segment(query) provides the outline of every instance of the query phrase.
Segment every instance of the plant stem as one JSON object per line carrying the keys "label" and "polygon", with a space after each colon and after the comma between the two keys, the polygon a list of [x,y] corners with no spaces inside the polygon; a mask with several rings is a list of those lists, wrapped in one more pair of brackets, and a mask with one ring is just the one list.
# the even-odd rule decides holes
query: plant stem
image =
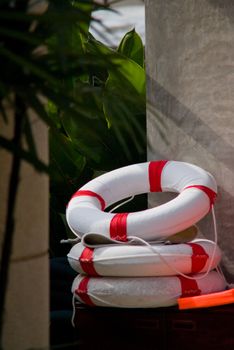
{"label": "plant stem", "polygon": [[0,350],[4,349],[3,348],[3,332],[4,318],[6,295],[8,283],[9,275],[9,266],[12,250],[14,233],[15,223],[14,215],[15,209],[18,186],[19,182],[19,178],[21,161],[19,153],[17,152],[17,148],[21,146],[21,141],[22,129],[25,111],[25,107],[23,102],[20,98],[16,96],[15,99],[14,131],[14,134],[12,142],[14,142],[16,151],[13,154],[9,184],[8,195],[7,209],[5,229],[3,240],[1,260],[0,269],[0,312]]}

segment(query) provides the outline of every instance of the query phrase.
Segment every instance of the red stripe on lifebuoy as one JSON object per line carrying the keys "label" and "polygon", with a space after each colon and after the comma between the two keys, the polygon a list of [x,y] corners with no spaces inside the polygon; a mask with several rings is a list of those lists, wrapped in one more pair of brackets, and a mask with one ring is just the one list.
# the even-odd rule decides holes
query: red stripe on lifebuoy
{"label": "red stripe on lifebuoy", "polygon": [[91,276],[98,276],[98,274],[96,270],[95,269],[93,262],[93,257],[94,249],[87,247],[85,247],[80,256],[79,260],[82,270],[86,273]]}
{"label": "red stripe on lifebuoy", "polygon": [[88,294],[88,285],[90,278],[88,277],[84,277],[81,281],[78,287],[75,291],[75,292],[85,304],[91,306],[95,306],[95,305],[92,301]]}
{"label": "red stripe on lifebuoy", "polygon": [[122,241],[127,241],[127,219],[128,213],[117,213],[112,219],[110,223],[110,237],[115,240]]}
{"label": "red stripe on lifebuoy", "polygon": [[197,296],[201,294],[201,290],[198,287],[197,283],[195,279],[189,279],[182,276],[176,276],[179,278],[181,285],[181,296],[179,297],[188,297]]}
{"label": "red stripe on lifebuoy", "polygon": [[161,183],[161,177],[162,171],[165,165],[168,161],[166,160],[162,160],[158,161],[153,161],[149,163],[149,168],[148,170],[149,176],[150,192],[162,192]]}
{"label": "red stripe on lifebuoy", "polygon": [[94,197],[98,199],[101,205],[101,209],[104,210],[106,206],[105,200],[98,194],[92,191],[88,190],[78,190],[76,193],[75,192],[71,198],[72,199],[79,196],[89,196]]}
{"label": "red stripe on lifebuoy", "polygon": [[217,193],[213,191],[213,190],[208,187],[200,185],[190,185],[192,186],[188,186],[183,189],[185,190],[189,188],[196,188],[201,190],[209,197],[210,203],[210,208],[213,205],[215,200],[217,196]]}
{"label": "red stripe on lifebuoy", "polygon": [[192,253],[191,260],[191,272],[193,273],[197,273],[201,271],[204,267],[209,257],[209,256],[206,252],[202,246],[196,243],[187,243],[187,245],[191,246],[193,254]]}

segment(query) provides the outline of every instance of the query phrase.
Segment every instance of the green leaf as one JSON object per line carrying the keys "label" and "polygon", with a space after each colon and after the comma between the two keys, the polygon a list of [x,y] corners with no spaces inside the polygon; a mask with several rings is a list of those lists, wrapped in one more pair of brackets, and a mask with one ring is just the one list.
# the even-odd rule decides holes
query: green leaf
{"label": "green leaf", "polygon": [[77,151],[73,145],[71,140],[60,132],[51,129],[49,134],[50,146],[50,162],[51,184],[51,191],[62,191],[62,193],[73,192],[77,184],[77,180],[82,172],[86,163],[85,158]]}
{"label": "green leaf", "polygon": [[144,67],[144,47],[142,41],[140,37],[136,32],[135,29],[134,29],[125,34],[125,35],[121,41],[117,50],[119,53],[129,58],[138,64],[142,67]]}
{"label": "green leaf", "polygon": [[46,111],[51,120],[53,120],[54,124],[56,125],[57,129],[60,129],[61,127],[61,122],[59,118],[59,115],[57,106],[52,101],[48,101],[47,105],[46,106]]}
{"label": "green leaf", "polygon": [[[137,64],[133,61],[129,59],[124,59],[126,60],[121,60],[121,64],[118,69],[119,75],[118,74],[114,72],[110,72],[109,79],[115,82],[114,83],[114,84],[118,84],[120,88],[122,84],[126,85],[127,81],[132,90],[134,89],[138,92],[140,96],[139,97],[145,98],[145,71]],[[126,82],[125,84],[124,80],[125,78]]]}
{"label": "green leaf", "polygon": [[91,18],[91,14],[92,12],[95,8],[93,1],[84,1],[86,2],[78,1],[74,1],[74,7],[78,9],[80,14],[83,15],[83,21],[80,25],[80,27],[83,33],[87,34],[88,32],[90,22]]}
{"label": "green leaf", "polygon": [[103,110],[108,126],[110,133],[113,134],[126,157],[129,162],[137,158],[136,155],[143,154],[145,151],[144,147],[145,143],[145,71],[140,65],[122,54],[111,49],[99,42],[93,37],[89,35],[88,41],[85,42],[85,46],[88,53],[95,55],[99,55],[108,62],[112,63],[107,68],[109,76],[105,84],[105,88],[103,94]]}
{"label": "green leaf", "polygon": [[[93,119],[97,118],[98,108],[97,110],[97,105],[95,101],[95,94],[92,90],[90,91],[86,91],[83,86],[81,89],[83,93],[76,94],[80,92],[77,87],[77,91],[67,91],[67,94],[64,90],[55,92],[51,89],[46,87],[47,86],[42,86],[41,89],[42,93],[55,104],[60,112],[63,112],[67,114],[71,114],[81,118]],[[96,91],[96,95],[100,94]]]}
{"label": "green leaf", "polygon": [[138,155],[145,152],[145,135],[146,131],[145,126],[145,115],[146,111],[145,92],[145,73],[143,68],[133,61],[127,58],[125,58],[118,67],[119,74],[113,71],[109,71],[109,76],[106,82],[105,87],[103,101],[103,109],[105,117],[108,122],[109,127],[112,126],[117,138],[122,146],[129,160],[136,157],[129,153],[131,149],[133,154],[134,153],[138,152]]}
{"label": "green leaf", "polygon": [[108,62],[112,61],[112,67],[108,67],[109,75],[109,79],[114,80],[118,82],[118,86],[121,90],[121,85],[126,84],[130,84],[128,85],[131,89],[135,89],[145,100],[145,82],[146,84],[145,70],[138,64],[129,58],[120,53],[113,50],[98,41],[93,37],[89,34],[89,39],[86,43],[86,49],[91,53],[99,55]]}
{"label": "green leaf", "polygon": [[79,114],[66,113],[62,117],[62,123],[64,128],[74,144],[80,151],[84,155],[90,159],[98,165],[105,168],[105,162],[109,156],[110,150],[108,146],[105,142],[105,140],[107,137],[107,128],[106,124],[104,120],[96,119],[90,119],[79,116]]}
{"label": "green leaf", "polygon": [[123,96],[118,98],[114,93],[110,94],[106,92],[104,96],[103,109],[106,117],[110,121],[109,128],[113,130],[119,142],[129,161],[132,161],[145,152],[146,136],[145,113],[138,113],[136,107],[132,104],[128,104],[128,100],[124,99]]}

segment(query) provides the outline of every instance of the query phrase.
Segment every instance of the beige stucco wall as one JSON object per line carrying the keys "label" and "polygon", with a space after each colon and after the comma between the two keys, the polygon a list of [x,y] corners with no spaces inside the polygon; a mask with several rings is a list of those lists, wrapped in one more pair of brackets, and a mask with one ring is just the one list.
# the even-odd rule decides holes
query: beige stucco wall
{"label": "beige stucco wall", "polygon": [[[36,172],[30,165],[23,162],[21,169],[20,176],[19,188],[17,197],[15,219],[15,231],[13,249],[10,266],[9,283],[6,304],[5,320],[3,345],[5,350],[48,349],[49,337],[49,277],[48,254],[48,176]],[[1,199],[0,204],[0,242],[2,247],[6,210],[7,198],[11,164],[11,155],[2,149],[0,149],[0,195]],[[39,155],[42,160],[48,161],[48,153],[47,129],[32,112],[31,115],[31,123],[33,130]],[[11,107],[9,110],[9,121],[8,125],[4,124],[1,117],[0,122],[0,134],[10,138],[13,132],[13,117]]]}
{"label": "beige stucco wall", "polygon": [[[234,214],[234,47],[233,43],[234,33],[234,1],[228,0],[146,0],[146,56],[147,78],[148,108],[147,116],[148,152],[148,159],[170,159],[190,162],[198,165],[211,172],[216,178],[218,185],[218,198],[215,206],[217,219],[220,246],[223,250],[223,261],[227,276],[234,276]],[[214,238],[211,216],[208,216],[198,224],[202,232],[208,238]],[[158,204],[157,196],[151,194],[150,201],[150,206]]]}

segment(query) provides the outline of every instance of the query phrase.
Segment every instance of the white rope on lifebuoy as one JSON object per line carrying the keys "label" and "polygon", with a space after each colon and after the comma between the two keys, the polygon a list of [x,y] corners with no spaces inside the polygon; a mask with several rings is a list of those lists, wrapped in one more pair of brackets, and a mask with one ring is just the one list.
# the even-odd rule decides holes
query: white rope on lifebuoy
{"label": "white rope on lifebuoy", "polygon": [[[79,237],[85,239],[98,235],[110,240],[127,242],[129,236],[135,236],[148,241],[156,240],[160,238],[165,238],[175,233],[183,230],[193,225],[205,216],[209,211],[214,201],[217,191],[216,182],[211,174],[197,166],[188,163],[175,161],[153,161],[144,163],[136,164],[121,168],[115,170],[100,176],[89,182],[77,191],[73,196],[68,204],[66,212],[66,216],[68,224],[72,231]],[[128,197],[139,194],[160,191],[179,193],[176,198],[164,204],[154,208],[133,213],[125,213],[117,214],[104,212],[104,209],[110,205]]]}
{"label": "white rope on lifebuoy", "polygon": [[215,255],[211,261],[212,255],[215,247],[215,243],[209,240],[203,239],[196,239],[189,243],[175,244],[152,244],[153,251],[146,246],[138,245],[127,245],[111,244],[104,246],[93,248],[86,247],[81,243],[74,245],[68,254],[68,260],[72,268],[79,273],[86,274],[90,276],[107,276],[130,277],[161,276],[168,276],[178,274],[183,274],[200,273],[216,268],[220,261],[221,257],[221,252],[218,246],[215,250]]}
{"label": "white rope on lifebuoy", "polygon": [[199,274],[194,275],[194,280],[189,280],[181,276],[146,277],[121,277],[117,278],[113,277],[90,277],[82,275],[78,275],[75,279],[72,286],[72,292],[77,301],[92,306],[98,306],[132,308],[139,308],[162,307],[176,305],[179,297],[187,297],[208,294],[225,290],[226,285],[225,281],[219,273],[212,271],[204,279],[198,279]]}

